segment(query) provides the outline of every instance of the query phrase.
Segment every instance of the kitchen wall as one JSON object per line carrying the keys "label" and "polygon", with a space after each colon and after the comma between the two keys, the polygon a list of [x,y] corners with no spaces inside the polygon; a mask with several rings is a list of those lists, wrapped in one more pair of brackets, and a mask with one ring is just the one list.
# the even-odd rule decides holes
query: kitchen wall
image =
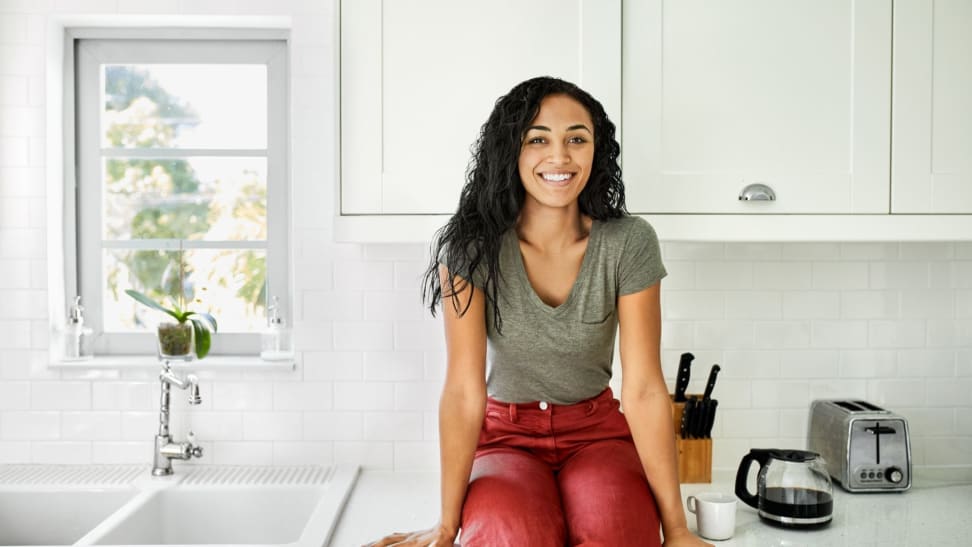
{"label": "kitchen wall", "polygon": [[[422,310],[417,286],[427,251],[423,245],[359,245],[334,243],[331,228],[335,191],[336,50],[334,2],[327,0],[0,0],[0,462],[73,463],[148,463],[157,423],[158,386],[155,369],[73,371],[48,368],[47,233],[60,219],[47,219],[46,140],[45,111],[46,31],[50,14],[292,15],[293,223],[296,329],[300,357],[297,371],[247,372],[232,369],[202,372],[204,404],[189,411],[183,393],[174,394],[173,431],[180,437],[191,427],[206,449],[204,462],[270,464],[356,462],[383,469],[428,469],[437,467],[436,405],[444,367],[442,325]],[[663,252],[670,274],[663,284],[663,362],[670,386],[680,352],[695,353],[695,392],[712,362],[724,368],[715,392],[721,410],[714,434],[714,466],[732,469],[749,446],[803,447],[809,401],[821,397],[860,397],[904,414],[911,422],[915,463],[924,466],[969,466],[972,461],[972,243],[817,243],[763,244],[663,242]]]}

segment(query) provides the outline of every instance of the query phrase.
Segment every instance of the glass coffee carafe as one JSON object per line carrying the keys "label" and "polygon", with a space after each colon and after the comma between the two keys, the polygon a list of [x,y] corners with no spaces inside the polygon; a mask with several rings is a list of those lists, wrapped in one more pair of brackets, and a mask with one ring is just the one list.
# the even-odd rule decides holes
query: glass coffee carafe
{"label": "glass coffee carafe", "polygon": [[[820,455],[811,451],[783,449],[752,449],[742,460],[737,472],[735,487],[735,493],[743,502],[757,509],[761,519],[772,524],[796,528],[813,528],[826,526],[832,519],[833,507],[833,492],[831,480],[824,461]],[[748,490],[747,477],[754,462],[760,467],[757,478],[757,493],[753,494]]]}

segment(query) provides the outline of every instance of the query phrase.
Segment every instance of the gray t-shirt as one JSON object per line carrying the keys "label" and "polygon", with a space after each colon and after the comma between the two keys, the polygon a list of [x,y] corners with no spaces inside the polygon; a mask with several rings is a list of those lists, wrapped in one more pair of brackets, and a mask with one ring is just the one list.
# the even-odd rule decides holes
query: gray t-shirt
{"label": "gray t-shirt", "polygon": [[666,275],[656,234],[648,222],[639,217],[630,216],[606,221],[594,221],[578,276],[566,301],[556,308],[546,305],[536,293],[527,277],[515,229],[504,234],[500,255],[499,305],[502,318],[502,334],[495,331],[492,309],[487,309],[488,361],[487,392],[496,400],[513,403],[544,401],[559,404],[571,404],[599,395],[609,384],[618,319],[615,312],[618,297],[639,291],[656,283]]}

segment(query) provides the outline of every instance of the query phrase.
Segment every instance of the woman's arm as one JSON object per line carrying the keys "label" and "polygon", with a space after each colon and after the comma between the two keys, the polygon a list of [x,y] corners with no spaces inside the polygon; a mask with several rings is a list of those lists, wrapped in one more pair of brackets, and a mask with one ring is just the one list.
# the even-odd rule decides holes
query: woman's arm
{"label": "woman's arm", "polygon": [[455,283],[463,288],[458,294],[460,304],[464,304],[471,290],[472,299],[466,313],[460,317],[447,291],[449,274],[443,265],[440,269],[440,278],[444,292],[442,311],[444,319],[447,354],[447,370],[439,407],[441,495],[441,515],[439,523],[431,529],[410,533],[395,533],[369,545],[376,547],[390,546],[425,547],[431,545],[451,547],[460,527],[462,510],[477,444],[483,421],[486,401],[485,370],[486,348],[485,299],[482,291],[457,278]]}
{"label": "woman's arm", "polygon": [[[467,282],[458,296],[461,304],[468,298],[467,291],[472,291],[472,299],[466,313],[460,317],[448,294],[444,295],[442,307],[445,327],[447,358],[447,370],[439,407],[442,519],[441,524],[455,534],[459,529],[462,505],[465,497],[476,447],[484,418],[486,399],[485,373],[486,347],[485,299],[484,293]],[[443,265],[440,270],[443,287],[448,287],[448,272]]]}
{"label": "woman's arm", "polygon": [[660,282],[634,294],[622,296],[618,299],[618,311],[622,373],[621,401],[624,414],[631,430],[635,445],[659,510],[666,545],[674,545],[684,538],[685,545],[706,545],[689,532],[681,502],[671,403],[661,368],[660,351],[661,318],[660,305]]}

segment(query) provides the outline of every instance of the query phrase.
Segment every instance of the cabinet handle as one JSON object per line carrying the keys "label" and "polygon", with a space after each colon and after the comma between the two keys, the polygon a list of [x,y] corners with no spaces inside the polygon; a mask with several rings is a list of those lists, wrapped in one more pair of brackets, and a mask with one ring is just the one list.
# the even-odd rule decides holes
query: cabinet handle
{"label": "cabinet handle", "polygon": [[743,201],[775,201],[776,197],[775,193],[772,188],[767,185],[759,183],[755,183],[745,186],[737,198]]}

